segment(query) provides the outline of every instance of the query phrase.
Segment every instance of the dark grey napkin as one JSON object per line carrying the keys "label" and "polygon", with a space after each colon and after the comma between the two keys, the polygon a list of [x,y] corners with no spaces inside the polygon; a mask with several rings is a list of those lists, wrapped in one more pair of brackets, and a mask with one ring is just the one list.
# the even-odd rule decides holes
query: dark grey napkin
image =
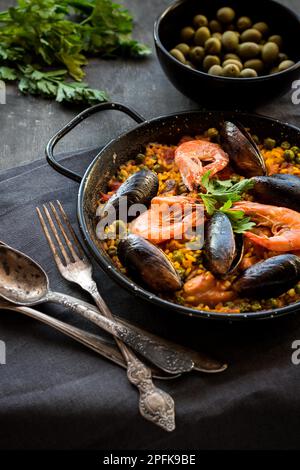
{"label": "dark grey napkin", "polygon": [[[115,284],[99,267],[95,266],[95,273],[100,289],[112,310],[117,314],[139,322],[148,329],[209,353],[230,363],[228,371],[218,375],[192,374],[172,382],[160,382],[159,385],[173,396],[176,402],[177,428],[175,432],[168,434],[142,419],[138,411],[138,394],[129,383],[123,370],[46,326],[13,312],[0,311],[0,340],[5,340],[7,347],[7,365],[0,365],[0,445],[1,449],[204,449],[230,449],[299,448],[300,388],[300,366],[291,364],[292,342],[300,337],[300,318],[294,315],[280,319],[239,324],[220,323],[186,317],[160,309],[135,297]],[[36,216],[35,207],[51,200],[60,199],[77,230],[76,217],[76,201],[78,185],[58,174],[43,160],[0,174],[0,239],[25,252],[41,263],[49,275],[52,288],[87,299],[80,290],[62,280],[56,269]],[[46,305],[39,308],[67,321],[97,332],[94,326],[59,307]],[[94,149],[64,158],[65,164],[82,173],[95,154]]]}

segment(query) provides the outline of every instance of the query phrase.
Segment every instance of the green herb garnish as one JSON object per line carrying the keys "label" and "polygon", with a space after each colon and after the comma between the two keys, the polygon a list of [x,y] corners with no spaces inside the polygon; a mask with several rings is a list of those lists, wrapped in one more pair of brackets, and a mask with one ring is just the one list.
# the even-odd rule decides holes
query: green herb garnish
{"label": "green herb garnish", "polygon": [[201,182],[202,187],[206,188],[206,193],[200,193],[200,197],[202,198],[206,210],[209,215],[213,215],[217,211],[221,211],[227,215],[231,222],[234,232],[238,233],[242,233],[253,227],[255,223],[251,222],[250,218],[245,216],[245,213],[241,210],[233,210],[231,209],[234,202],[241,200],[242,194],[252,188],[255,183],[249,179],[243,179],[238,182],[234,182],[231,180],[226,180],[210,179],[210,170],[203,175]]}
{"label": "green herb garnish", "polygon": [[80,82],[85,74],[83,68],[88,62],[87,56],[114,57],[121,55],[136,57],[144,57],[151,52],[148,47],[132,39],[133,19],[128,10],[109,0],[18,0],[18,5],[0,13],[0,80],[17,80],[20,92],[54,98],[58,101],[85,102],[91,104],[107,100],[107,95],[102,91],[91,89],[84,83],[68,82],[68,76]]}
{"label": "green herb garnish", "polygon": [[246,217],[244,211],[240,210],[231,210],[232,204],[233,203],[229,200],[218,210],[226,214],[230,221],[234,232],[240,234],[251,229],[255,224],[256,223],[250,221],[252,220],[248,217]]}

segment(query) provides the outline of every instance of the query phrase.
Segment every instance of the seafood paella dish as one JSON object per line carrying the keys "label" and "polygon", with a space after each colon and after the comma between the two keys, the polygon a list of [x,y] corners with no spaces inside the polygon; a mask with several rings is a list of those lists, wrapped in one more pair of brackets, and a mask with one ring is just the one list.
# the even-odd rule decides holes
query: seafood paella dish
{"label": "seafood paella dish", "polygon": [[293,142],[281,141],[268,137],[260,139],[239,123],[226,121],[217,128],[210,128],[200,135],[178,135],[178,144],[174,145],[158,142],[149,142],[142,151],[120,166],[108,183],[106,192],[97,194],[97,221],[96,236],[116,267],[124,274],[149,291],[165,300],[197,310],[224,313],[256,312],[262,310],[276,309],[300,301],[300,148]]}

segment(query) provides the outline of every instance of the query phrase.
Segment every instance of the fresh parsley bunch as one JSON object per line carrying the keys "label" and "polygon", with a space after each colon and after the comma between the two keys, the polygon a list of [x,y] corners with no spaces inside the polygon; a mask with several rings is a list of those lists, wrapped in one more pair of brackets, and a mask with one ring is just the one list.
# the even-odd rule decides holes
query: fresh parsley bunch
{"label": "fresh parsley bunch", "polygon": [[[133,18],[127,10],[109,0],[18,0],[18,5],[0,13],[0,80],[17,80],[20,92],[54,98],[58,101],[83,102],[90,104],[107,100],[106,92],[89,88],[87,84],[81,82],[85,74],[82,66],[87,64],[89,55],[105,57],[114,57],[120,55],[136,57],[146,57],[150,52],[148,47],[132,39]],[[73,78],[73,82],[67,81],[68,76]]]}
{"label": "fresh parsley bunch", "polygon": [[234,233],[242,233],[252,228],[256,223],[251,222],[250,218],[245,216],[245,213],[241,210],[233,210],[231,209],[234,202],[241,200],[241,195],[253,187],[254,183],[251,179],[243,179],[236,183],[231,180],[226,180],[210,179],[210,171],[208,171],[202,176],[201,184],[205,189],[207,193],[200,193],[200,197],[202,198],[206,210],[209,215],[213,215],[217,211],[221,211],[227,215],[231,222]]}

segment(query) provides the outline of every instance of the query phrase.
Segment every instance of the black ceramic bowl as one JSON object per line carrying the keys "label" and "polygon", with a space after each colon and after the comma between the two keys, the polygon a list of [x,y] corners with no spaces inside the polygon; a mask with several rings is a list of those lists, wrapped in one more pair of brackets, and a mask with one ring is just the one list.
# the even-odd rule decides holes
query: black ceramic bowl
{"label": "black ceramic bowl", "polygon": [[[272,0],[249,1],[233,0],[180,0],[163,12],[156,22],[154,28],[154,38],[158,58],[165,73],[175,87],[185,95],[202,104],[214,106],[226,105],[234,108],[241,107],[249,107],[269,101],[291,89],[293,81],[300,76],[300,50],[298,46],[298,39],[300,32],[300,18],[291,10]],[[212,76],[200,71],[191,69],[175,59],[168,51],[181,41],[179,37],[181,28],[192,23],[193,16],[198,13],[207,15],[209,19],[215,18],[217,10],[223,6],[231,6],[236,12],[237,16],[250,16],[253,22],[265,21],[270,25],[272,33],[282,35],[284,42],[284,50],[295,63],[293,67],[282,72],[248,79]]]}

